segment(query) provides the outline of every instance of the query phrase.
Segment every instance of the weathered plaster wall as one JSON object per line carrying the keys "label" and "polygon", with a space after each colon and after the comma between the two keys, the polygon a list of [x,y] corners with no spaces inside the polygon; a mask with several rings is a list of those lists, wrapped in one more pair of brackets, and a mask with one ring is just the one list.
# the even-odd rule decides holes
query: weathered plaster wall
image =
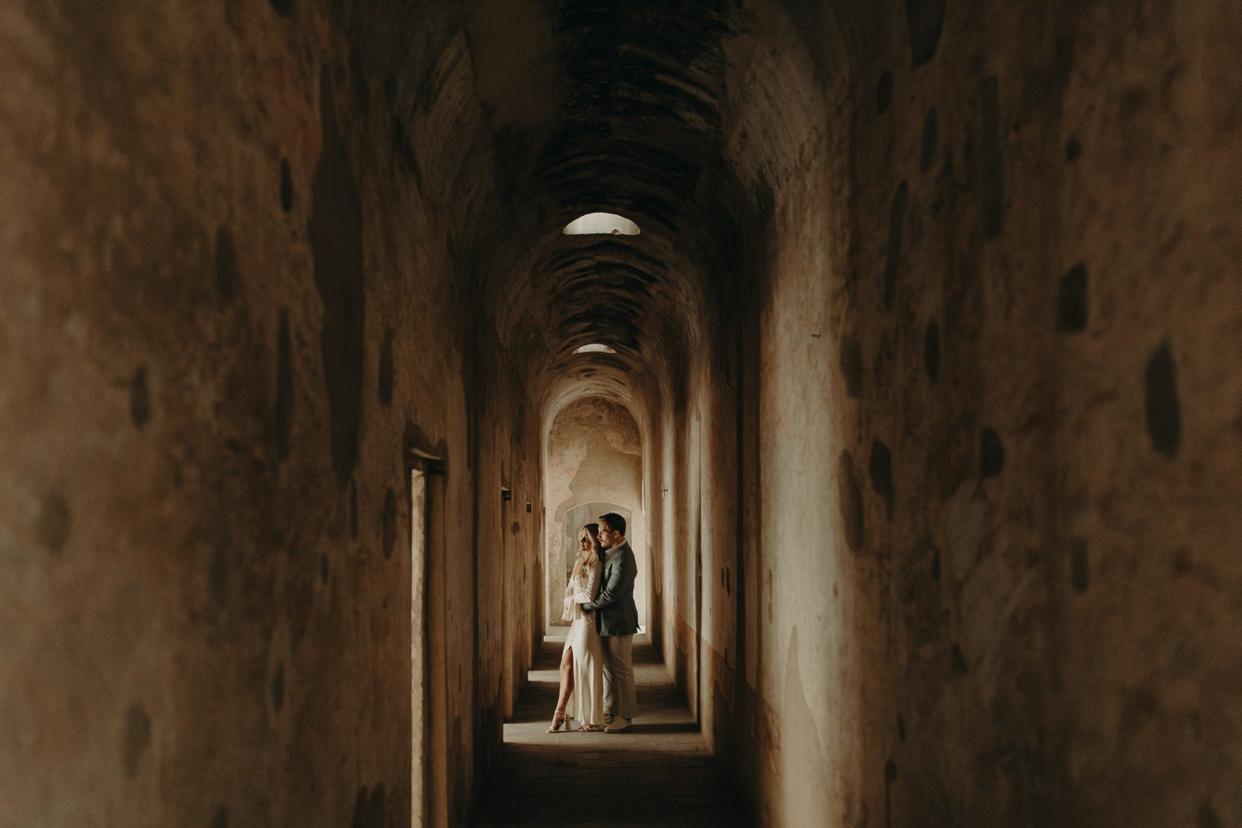
{"label": "weathered plaster wall", "polygon": [[[1242,35],[1224,4],[1034,5],[883,3],[800,54],[751,52],[743,38],[731,54],[732,152],[762,214],[736,267],[753,280],[754,346],[741,351],[742,499],[739,696],[733,714],[704,717],[714,740],[731,752],[765,824],[1230,824],[1242,814],[1238,792],[1239,662],[1238,475],[1242,460],[1236,426],[1242,358],[1236,346],[1242,299],[1229,264],[1240,242],[1237,78],[1226,69]],[[729,684],[727,638],[704,655],[704,686]],[[795,40],[774,15],[755,27],[755,37]],[[807,12],[799,31],[834,30],[833,15]],[[704,578],[704,606],[728,607],[723,588]]]}
{"label": "weathered plaster wall", "polygon": [[547,623],[561,624],[562,598],[566,580],[566,570],[572,568],[577,548],[566,550],[565,539],[567,533],[575,535],[578,527],[564,525],[569,511],[580,504],[606,502],[620,506],[632,513],[626,535],[639,563],[639,580],[634,590],[640,618],[646,620],[650,572],[647,542],[643,525],[641,472],[642,446],[638,425],[625,407],[598,397],[587,397],[569,404],[555,414],[547,439],[545,470],[545,494],[549,508],[545,535],[548,566],[546,597]]}
{"label": "weathered plaster wall", "polygon": [[[529,656],[537,594],[519,599],[532,617],[510,616],[479,595],[488,623],[475,626],[476,577],[537,585],[538,523],[526,512],[496,521],[497,510],[474,509],[476,494],[503,474],[538,504],[538,432],[522,425],[523,398],[517,391],[479,413],[472,406],[476,353],[463,301],[468,266],[451,244],[453,211],[440,209],[456,148],[445,141],[479,116],[452,86],[469,89],[471,69],[452,27],[411,24],[423,74],[400,75],[398,64],[411,50],[394,42],[388,20],[310,1],[271,3],[8,4],[0,14],[0,64],[8,81],[0,103],[0,253],[3,257],[0,474],[0,796],[5,824],[408,824],[410,789],[410,592],[407,451],[412,445],[442,456],[448,473],[430,482],[428,523],[430,812],[438,825],[465,820],[483,762],[499,739],[500,676]],[[504,547],[505,572],[475,566],[475,550]],[[523,446],[498,462],[493,444]],[[505,633],[513,662],[501,661]]]}
{"label": "weathered plaster wall", "polygon": [[660,604],[664,618],[660,646],[666,668],[685,696],[691,710],[698,715],[702,687],[700,683],[700,630],[705,628],[701,611],[704,565],[704,537],[717,529],[703,509],[705,488],[721,492],[725,499],[732,501],[730,485],[716,486],[706,478],[712,468],[703,450],[705,439],[710,439],[714,422],[706,421],[701,407],[709,396],[704,387],[707,361],[696,347],[686,349],[692,356],[677,365],[661,412],[663,421],[658,484],[662,506],[662,576]]}
{"label": "weathered plaster wall", "polygon": [[[449,614],[469,633],[475,624],[479,716],[476,743],[480,765],[487,766],[499,753],[503,721],[512,715],[517,698],[525,684],[527,671],[544,630],[543,593],[544,576],[541,562],[543,497],[540,475],[541,419],[533,415],[534,407],[523,397],[524,389],[518,369],[487,337],[481,335],[480,386],[490,390],[476,401],[478,484],[475,518],[478,529],[475,605],[459,604]],[[459,553],[468,562],[472,557],[466,549]],[[504,500],[501,489],[509,489],[510,499]],[[464,789],[461,795],[467,797],[478,792]]]}
{"label": "weathered plaster wall", "polygon": [[645,497],[644,510],[648,533],[648,544],[651,555],[650,572],[650,600],[648,628],[652,642],[665,659],[666,667],[669,659],[669,620],[672,610],[667,591],[670,548],[665,543],[665,510],[664,438],[662,425],[657,429],[654,424],[661,423],[663,419],[658,407],[654,406],[647,413],[648,422],[653,424],[642,446],[643,453],[642,462],[643,488]]}

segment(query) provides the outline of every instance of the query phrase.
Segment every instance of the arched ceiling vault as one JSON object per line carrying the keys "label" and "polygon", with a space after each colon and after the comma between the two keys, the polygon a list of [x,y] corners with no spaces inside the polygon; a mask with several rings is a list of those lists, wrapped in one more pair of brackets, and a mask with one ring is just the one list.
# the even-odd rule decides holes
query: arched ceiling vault
{"label": "arched ceiling vault", "polygon": [[[526,371],[525,384],[545,413],[590,393],[621,401],[643,419],[687,353],[709,335],[721,303],[733,301],[728,259],[758,202],[771,209],[765,177],[797,155],[810,134],[828,120],[822,112],[790,111],[807,108],[830,65],[807,58],[806,41],[845,13],[806,12],[820,4],[792,1],[792,13],[767,0],[467,0],[433,13],[391,0],[400,15],[419,17],[412,33],[376,32],[394,60],[382,88],[396,110],[412,113],[394,124],[394,141],[414,148],[407,160],[430,199],[442,206],[449,242],[470,259],[466,277],[511,358]],[[638,223],[639,236],[564,236],[560,231],[571,219],[593,211],[615,212]],[[576,347],[597,341],[617,353],[575,355]],[[850,42],[838,32],[824,43]]]}
{"label": "arched ceiling vault", "polygon": [[[477,91],[489,115],[506,202],[525,213],[526,240],[517,239],[510,258],[489,275],[484,301],[495,310],[500,341],[530,370],[529,381],[546,410],[590,388],[593,393],[629,402],[653,397],[666,357],[683,351],[703,333],[704,263],[697,251],[712,242],[703,232],[712,189],[720,182],[724,140],[723,39],[730,36],[738,8],[734,3],[702,0],[680,3],[575,0],[557,5],[519,0],[517,11],[489,2],[467,3]],[[635,221],[643,231],[639,236],[564,236],[560,229],[583,213],[614,212]],[[538,120],[506,95],[530,95],[532,90],[515,91],[510,74],[544,80]],[[599,341],[617,353],[574,355],[576,347]],[[504,28],[495,27],[497,14],[510,15]]]}

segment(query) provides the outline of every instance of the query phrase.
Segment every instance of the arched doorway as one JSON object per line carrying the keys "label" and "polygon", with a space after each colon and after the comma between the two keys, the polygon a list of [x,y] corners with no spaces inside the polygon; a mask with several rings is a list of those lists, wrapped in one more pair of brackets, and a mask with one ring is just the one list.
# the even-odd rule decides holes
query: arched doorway
{"label": "arched doorway", "polygon": [[545,533],[546,610],[545,620],[549,627],[561,626],[562,595],[577,554],[577,532],[585,523],[596,522],[601,513],[614,512],[627,519],[627,539],[635,553],[639,573],[634,595],[642,628],[647,628],[647,582],[650,570],[642,503],[642,451],[638,427],[630,413],[620,404],[599,398],[583,398],[568,405],[555,416],[548,435],[545,463],[545,502],[549,505]]}

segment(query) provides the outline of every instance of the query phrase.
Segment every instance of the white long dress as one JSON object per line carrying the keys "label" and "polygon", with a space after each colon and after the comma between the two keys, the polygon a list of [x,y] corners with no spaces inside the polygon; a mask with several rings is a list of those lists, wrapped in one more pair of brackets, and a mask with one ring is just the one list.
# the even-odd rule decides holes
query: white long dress
{"label": "white long dress", "polygon": [[603,653],[602,642],[595,625],[594,614],[582,612],[581,604],[594,600],[600,586],[601,564],[597,562],[588,569],[585,586],[579,582],[578,564],[565,589],[566,600],[571,606],[572,622],[565,646],[573,650],[573,666],[574,688],[566,704],[566,715],[582,724],[602,725],[604,713],[603,702]]}

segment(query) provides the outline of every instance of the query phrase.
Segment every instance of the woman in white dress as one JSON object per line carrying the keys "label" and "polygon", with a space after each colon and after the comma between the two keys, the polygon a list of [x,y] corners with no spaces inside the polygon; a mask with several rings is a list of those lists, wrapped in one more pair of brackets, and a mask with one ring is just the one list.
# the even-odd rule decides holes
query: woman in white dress
{"label": "woman in white dress", "polygon": [[592,523],[581,528],[578,535],[579,555],[565,589],[565,609],[563,618],[572,622],[562,655],[560,691],[554,717],[548,732],[556,732],[563,724],[568,730],[568,719],[578,719],[580,731],[588,732],[600,729],[603,724],[603,647],[595,622],[594,613],[583,612],[581,605],[594,600],[600,587],[601,557],[597,534],[598,524]]}

